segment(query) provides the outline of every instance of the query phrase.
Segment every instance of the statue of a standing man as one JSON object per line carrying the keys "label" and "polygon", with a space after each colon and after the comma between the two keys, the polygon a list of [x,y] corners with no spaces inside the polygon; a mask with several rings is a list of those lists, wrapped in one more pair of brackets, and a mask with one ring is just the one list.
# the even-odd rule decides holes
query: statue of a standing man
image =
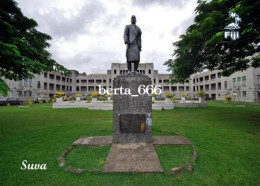
{"label": "statue of a standing man", "polygon": [[127,47],[126,52],[127,63],[128,69],[128,74],[131,74],[131,63],[134,63],[134,74],[139,74],[138,71],[137,71],[140,60],[141,42],[141,34],[142,34],[141,30],[136,24],[136,17],[133,15],[131,18],[131,23],[130,25],[126,25],[124,32],[124,41]]}

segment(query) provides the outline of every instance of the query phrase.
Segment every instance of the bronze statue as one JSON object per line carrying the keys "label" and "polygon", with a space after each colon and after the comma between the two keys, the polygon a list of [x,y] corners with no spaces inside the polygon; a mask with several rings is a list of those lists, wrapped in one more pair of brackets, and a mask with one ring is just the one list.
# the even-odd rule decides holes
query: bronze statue
{"label": "bronze statue", "polygon": [[131,18],[131,23],[130,25],[126,25],[124,32],[124,41],[126,45],[126,54],[128,70],[128,74],[131,74],[131,63],[134,63],[134,74],[139,74],[138,71],[137,71],[140,60],[141,42],[141,34],[142,34],[141,30],[136,24],[136,17],[133,15]]}

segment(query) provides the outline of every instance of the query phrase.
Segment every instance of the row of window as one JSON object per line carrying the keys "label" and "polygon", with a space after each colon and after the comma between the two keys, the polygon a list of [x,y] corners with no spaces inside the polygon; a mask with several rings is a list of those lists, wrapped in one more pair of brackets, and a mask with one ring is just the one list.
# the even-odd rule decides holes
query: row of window
{"label": "row of window", "polygon": [[233,78],[233,87],[239,86],[243,85],[241,86],[246,86],[246,76],[242,76],[242,77]]}
{"label": "row of window", "polygon": [[[123,74],[127,74],[128,70],[121,70],[119,71],[121,75]],[[139,70],[137,71],[141,74],[146,74],[145,71],[146,70]],[[152,70],[150,68],[148,71],[148,74],[151,74]],[[114,69],[114,74],[116,75],[117,74],[117,70]]]}
{"label": "row of window", "polygon": [[[106,79],[102,79],[104,80],[101,79],[98,79],[94,80],[96,79],[92,79],[86,80],[88,79],[83,79],[80,81],[79,79],[75,81],[78,83],[81,83],[79,82],[84,83],[106,83]],[[110,84],[111,83],[111,79],[109,79]]]}
{"label": "row of window", "polygon": [[19,80],[18,83],[19,86],[30,87],[32,87],[32,79],[26,79],[24,80]]}
{"label": "row of window", "polygon": [[29,91],[18,91],[18,96],[32,96],[32,91],[28,90]]}
{"label": "row of window", "polygon": [[[216,89],[220,90],[222,86],[220,85],[222,85],[220,81],[219,83],[210,84],[197,86],[193,86],[193,91],[201,91],[216,90]],[[224,89],[227,89],[227,81],[225,81],[224,84]]]}
{"label": "row of window", "polygon": [[[56,85],[52,83],[49,83],[49,87],[48,88],[48,83],[46,82],[44,82],[44,90],[49,90],[64,91],[72,91],[72,86],[69,86],[57,84]],[[38,80],[38,88],[40,88],[40,83]]]}
{"label": "row of window", "polygon": [[[80,86],[82,87],[77,86],[76,89],[76,91],[83,91],[81,92],[87,91],[91,91],[89,92],[95,91],[99,91],[99,86]],[[102,88],[106,89],[106,86],[102,86]],[[111,86],[108,87],[111,88]]]}
{"label": "row of window", "polygon": [[189,86],[184,87],[186,86],[163,86],[162,89],[164,91],[173,91],[171,92],[180,91],[178,92],[189,91],[190,90]]}
{"label": "row of window", "polygon": [[[58,75],[57,74],[55,78],[55,75],[50,73],[49,75],[49,79],[53,80],[56,79],[58,81],[68,82],[69,84],[69,82],[72,83],[72,79],[64,77]],[[46,73],[44,73],[44,78],[48,78],[48,74]]]}
{"label": "row of window", "polygon": [[216,74],[207,75],[202,77],[196,78],[193,79],[193,83],[199,82],[203,82],[205,80],[206,81],[210,80],[208,79],[214,80],[217,78],[215,77],[220,78],[221,78],[221,73],[220,72]]}

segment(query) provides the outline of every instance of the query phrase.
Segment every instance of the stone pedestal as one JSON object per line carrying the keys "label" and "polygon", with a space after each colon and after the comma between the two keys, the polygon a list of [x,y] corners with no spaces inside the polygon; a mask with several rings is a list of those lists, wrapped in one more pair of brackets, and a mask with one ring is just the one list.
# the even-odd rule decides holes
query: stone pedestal
{"label": "stone pedestal", "polygon": [[125,95],[118,93],[113,95],[113,143],[151,143],[152,141],[152,97],[147,94],[141,95],[137,92],[140,85],[144,85],[146,87],[152,84],[151,80],[147,76],[143,75],[119,75],[114,79],[113,84],[113,89],[123,87],[123,94],[127,87],[130,89],[132,95]]}

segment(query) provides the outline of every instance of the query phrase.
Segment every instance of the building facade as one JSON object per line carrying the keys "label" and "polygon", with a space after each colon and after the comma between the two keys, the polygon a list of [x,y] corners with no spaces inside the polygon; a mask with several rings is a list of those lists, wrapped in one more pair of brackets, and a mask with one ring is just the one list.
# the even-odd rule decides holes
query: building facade
{"label": "building facade", "polygon": [[[139,63],[139,73],[146,75],[151,79],[153,85],[161,85],[162,93],[171,92],[175,98],[180,98],[181,93],[186,93],[188,98],[196,97],[196,93],[201,90],[205,91],[207,97],[214,99],[221,100],[225,99],[225,95],[232,95],[233,100],[253,102],[260,102],[260,68],[249,68],[248,70],[241,72],[237,72],[228,77],[223,77],[220,71],[209,71],[191,75],[190,79],[186,79],[185,83],[170,84],[169,81],[170,74],[159,74],[157,70],[154,69],[153,63]],[[127,74],[127,63],[112,63],[111,67],[106,74],[92,74],[80,73],[75,70],[71,70],[71,75],[67,76],[55,71],[38,75],[36,74],[33,79],[17,81],[13,81],[6,79],[4,79],[7,84],[10,88],[8,95],[9,98],[18,98],[22,100],[31,99],[39,96],[40,95],[45,95],[49,97],[53,97],[56,91],[62,91],[68,96],[74,97],[76,94],[80,94],[84,97],[90,94],[94,91],[99,91],[99,85],[105,89],[109,88],[113,88],[113,80],[118,75]]]}

